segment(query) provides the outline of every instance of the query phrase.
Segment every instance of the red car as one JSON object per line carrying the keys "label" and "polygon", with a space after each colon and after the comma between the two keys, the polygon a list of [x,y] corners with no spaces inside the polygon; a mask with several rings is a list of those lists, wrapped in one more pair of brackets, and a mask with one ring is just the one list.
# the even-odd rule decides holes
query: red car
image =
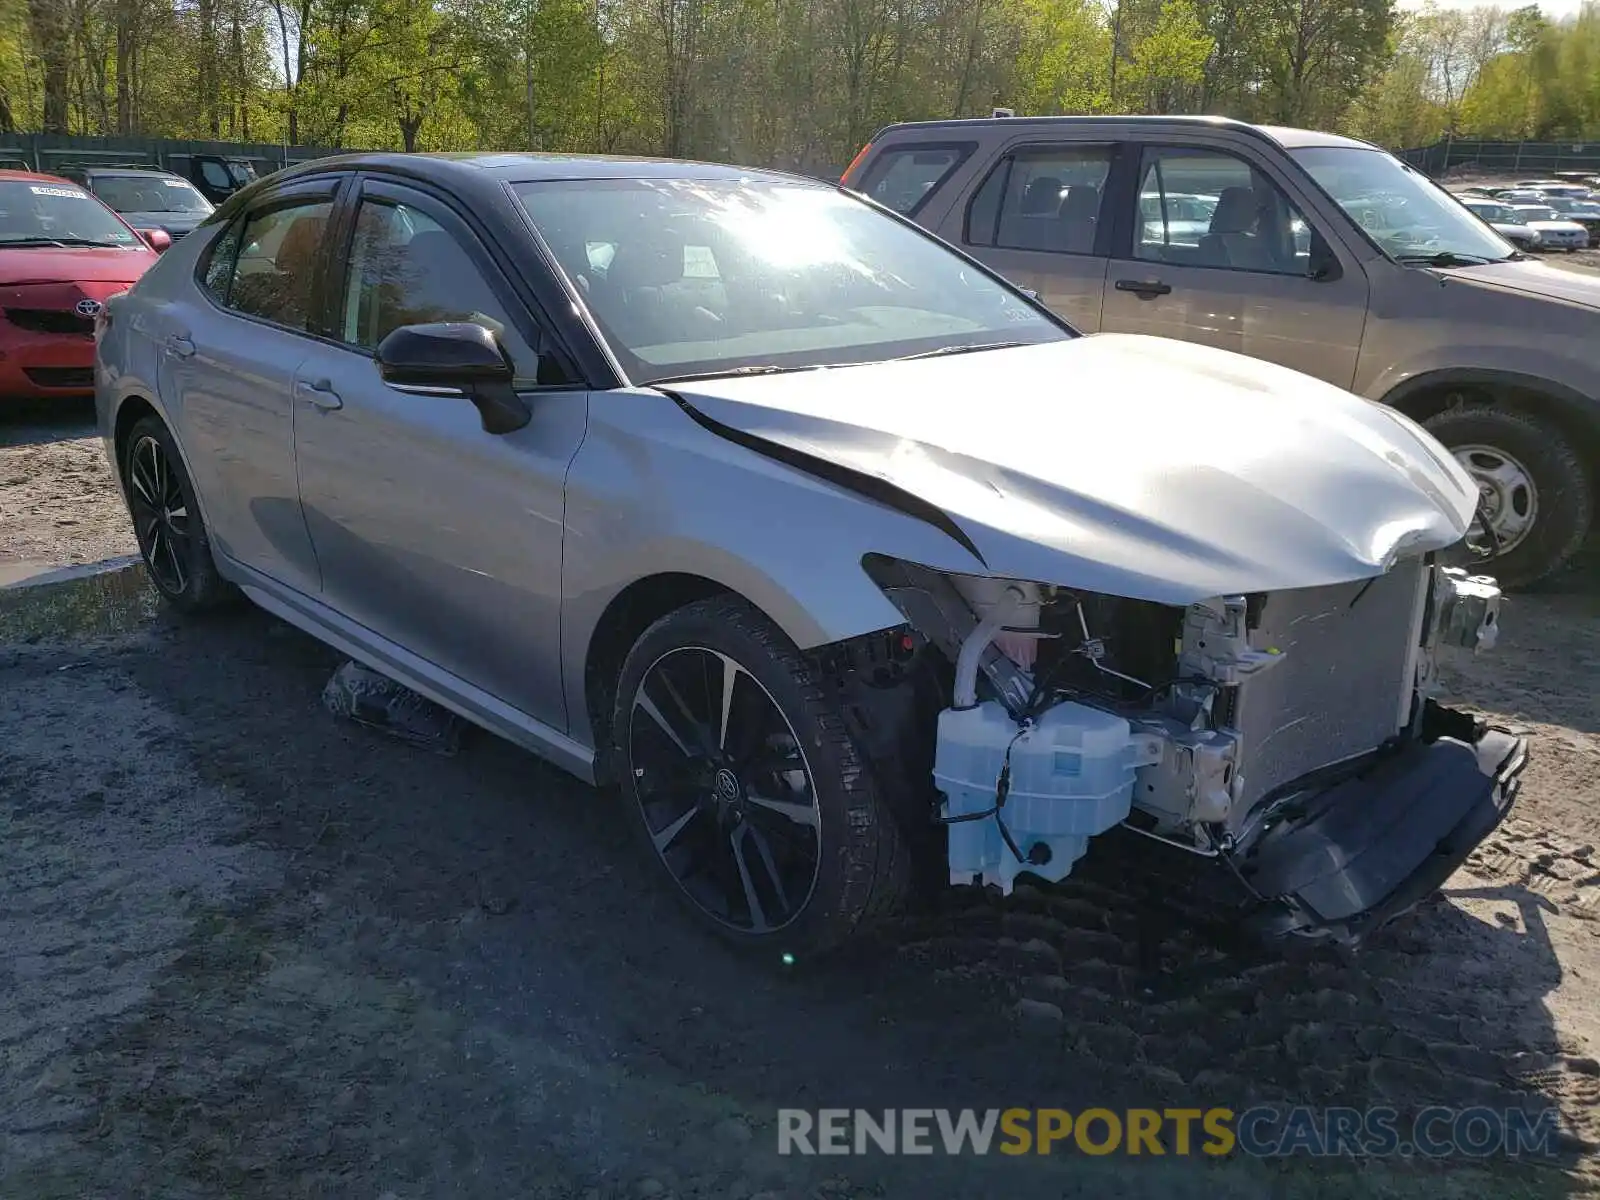
{"label": "red car", "polygon": [[165,234],[153,231],[145,240],[90,192],[62,178],[0,169],[0,398],[89,396],[93,393],[94,323],[106,299],[136,281],[171,241]]}

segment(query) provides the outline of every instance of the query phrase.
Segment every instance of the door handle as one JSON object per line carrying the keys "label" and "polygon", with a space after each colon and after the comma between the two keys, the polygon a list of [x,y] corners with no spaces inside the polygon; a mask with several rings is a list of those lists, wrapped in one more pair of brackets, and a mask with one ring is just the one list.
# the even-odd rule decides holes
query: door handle
{"label": "door handle", "polygon": [[181,334],[174,334],[167,337],[166,346],[169,352],[180,358],[188,358],[194,355],[196,349],[194,343],[188,336]]}
{"label": "door handle", "polygon": [[296,380],[295,390],[298,395],[317,408],[325,410],[336,410],[342,408],[342,398],[333,390],[330,380],[320,379],[315,381]]}
{"label": "door handle", "polygon": [[1159,280],[1118,279],[1115,283],[1115,288],[1120,291],[1131,292],[1145,300],[1153,299],[1158,296],[1170,294],[1172,290],[1171,286]]}

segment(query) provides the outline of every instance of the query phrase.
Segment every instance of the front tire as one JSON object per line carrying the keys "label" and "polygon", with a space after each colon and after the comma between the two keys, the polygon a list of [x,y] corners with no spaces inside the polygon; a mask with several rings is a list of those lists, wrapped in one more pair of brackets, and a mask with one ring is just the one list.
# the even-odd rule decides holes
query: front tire
{"label": "front tire", "polygon": [[[1583,545],[1591,525],[1594,482],[1581,452],[1558,426],[1514,408],[1473,406],[1450,409],[1424,422],[1426,428],[1452,452],[1478,484],[1502,551],[1480,566],[1506,587],[1525,587],[1550,577],[1567,564]],[[1474,537],[1488,544],[1475,522]]]}
{"label": "front tire", "polygon": [[122,463],[123,488],[147,574],[160,594],[177,609],[190,615],[225,605],[237,596],[235,589],[218,575],[193,487],[168,429],[157,417],[145,416],[134,425],[125,441]]}
{"label": "front tire", "polygon": [[611,724],[611,751],[627,815],[640,848],[701,924],[738,947],[783,956],[814,956],[840,946],[877,917],[898,909],[909,886],[909,865],[903,840],[862,756],[814,669],[786,636],[760,612],[736,596],[719,596],[695,602],[656,621],[631,649],[620,672]]}

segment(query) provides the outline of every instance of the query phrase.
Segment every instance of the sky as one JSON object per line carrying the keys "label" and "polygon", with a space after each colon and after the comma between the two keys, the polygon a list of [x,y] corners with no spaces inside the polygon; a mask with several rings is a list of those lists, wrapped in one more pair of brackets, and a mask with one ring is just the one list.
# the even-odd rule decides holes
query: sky
{"label": "sky", "polygon": [[[1557,20],[1577,15],[1582,0],[1538,0],[1539,6],[1545,15],[1549,18]],[[1486,0],[1434,0],[1439,8],[1466,10],[1483,6]],[[1401,8],[1422,8],[1423,0],[1399,0]],[[1498,6],[1509,10],[1521,6],[1517,0],[1496,0]]]}

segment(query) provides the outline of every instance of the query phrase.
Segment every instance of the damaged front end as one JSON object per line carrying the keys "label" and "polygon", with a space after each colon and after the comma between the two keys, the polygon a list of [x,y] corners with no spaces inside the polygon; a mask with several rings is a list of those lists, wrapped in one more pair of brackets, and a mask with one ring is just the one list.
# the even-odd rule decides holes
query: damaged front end
{"label": "damaged front end", "polygon": [[1026,582],[946,574],[896,560],[872,557],[864,563],[877,584],[954,671],[931,754],[951,883],[993,885],[1008,894],[1021,872],[1056,882],[1070,873],[1093,837],[1120,826],[1218,861],[1256,903],[1256,919],[1266,932],[1357,941],[1433,892],[1500,821],[1513,802],[1527,755],[1525,739],[1439,705],[1434,698],[1438,650],[1488,650],[1498,631],[1500,592],[1492,580],[1438,564],[1429,556],[1403,559],[1379,576],[1327,586],[1215,597],[1183,608]]}

